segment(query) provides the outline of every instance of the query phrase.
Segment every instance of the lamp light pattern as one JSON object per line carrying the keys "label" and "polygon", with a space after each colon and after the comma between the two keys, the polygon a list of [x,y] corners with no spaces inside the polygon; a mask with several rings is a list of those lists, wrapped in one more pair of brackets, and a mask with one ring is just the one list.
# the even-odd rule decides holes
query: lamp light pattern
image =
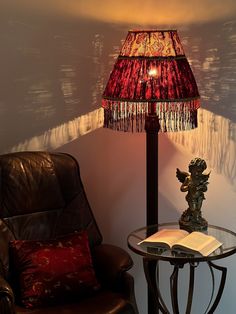
{"label": "lamp light pattern", "polygon": [[104,109],[104,126],[113,129],[125,131],[144,131],[144,126],[145,116],[152,110],[159,116],[160,132],[192,129],[197,126],[197,110],[200,105],[198,89],[191,69],[181,44],[176,30],[157,30],[135,31],[129,31],[129,32],[111,73],[103,95],[102,105]]}

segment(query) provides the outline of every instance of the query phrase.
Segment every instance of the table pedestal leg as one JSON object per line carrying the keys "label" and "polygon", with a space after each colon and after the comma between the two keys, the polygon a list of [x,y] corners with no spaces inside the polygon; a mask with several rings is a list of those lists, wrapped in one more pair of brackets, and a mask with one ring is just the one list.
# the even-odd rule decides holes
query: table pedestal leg
{"label": "table pedestal leg", "polygon": [[[227,268],[213,264],[212,262],[208,262],[208,265],[211,273],[212,279],[212,293],[211,298],[209,304],[205,313],[209,314],[213,314],[218,305],[222,295],[224,289],[226,278],[227,272]],[[215,280],[213,268],[221,272],[221,277],[218,290],[214,301],[210,309],[209,308],[212,302],[213,296],[214,296],[215,286]]]}
{"label": "table pedestal leg", "polygon": [[[158,269],[159,269],[157,260],[152,260],[145,257],[143,260],[146,279],[151,292],[152,292],[152,298],[155,304],[151,313],[155,314],[158,313],[158,309],[164,314],[169,314],[171,313],[168,309],[163,299],[160,291],[159,282]],[[212,292],[209,304],[204,314],[213,314],[218,305],[222,295],[224,288],[226,279],[227,269],[224,267],[216,265],[211,262],[207,262],[211,273],[212,281]],[[180,263],[175,263],[173,271],[170,277],[170,292],[171,296],[172,308],[174,314],[179,314],[178,293],[178,281],[179,269],[183,268],[184,264]],[[199,263],[189,263],[189,282],[187,304],[185,313],[190,314],[191,312],[194,288],[195,270]],[[217,271],[221,272],[221,276],[217,292],[215,293],[215,278],[213,269]],[[216,296],[213,302],[214,293]]]}
{"label": "table pedestal leg", "polygon": [[[178,280],[179,268],[183,268],[184,264],[174,264],[174,269],[170,278],[170,289],[172,305],[173,313],[175,314],[179,314],[178,295]],[[191,312],[192,302],[193,298],[194,284],[195,273],[195,269],[198,264],[191,264],[190,262],[189,267],[190,267],[189,280],[188,297],[187,301],[186,314]]]}
{"label": "table pedestal leg", "polygon": [[[152,310],[152,312],[150,308],[149,311],[154,314],[158,313],[158,309],[164,314],[170,314],[162,298],[159,287],[159,281],[158,266],[158,262],[157,260],[153,260],[146,258],[143,259],[144,270],[149,289],[152,294],[152,298],[155,302],[155,306]],[[150,261],[152,264],[152,270],[150,273]]]}

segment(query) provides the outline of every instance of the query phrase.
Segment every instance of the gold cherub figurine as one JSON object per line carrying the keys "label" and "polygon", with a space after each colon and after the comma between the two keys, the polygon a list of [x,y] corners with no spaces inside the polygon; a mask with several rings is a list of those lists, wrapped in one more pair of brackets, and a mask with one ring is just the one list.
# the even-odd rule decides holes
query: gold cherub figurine
{"label": "gold cherub figurine", "polygon": [[181,192],[187,192],[186,199],[188,203],[188,209],[184,211],[179,221],[180,228],[189,231],[200,231],[207,230],[208,223],[202,216],[201,209],[203,200],[205,199],[204,194],[207,190],[208,181],[210,173],[204,175],[203,171],[207,168],[206,162],[200,158],[195,158],[189,162],[189,173],[181,171],[177,168],[176,175],[178,179],[182,184],[180,188]]}

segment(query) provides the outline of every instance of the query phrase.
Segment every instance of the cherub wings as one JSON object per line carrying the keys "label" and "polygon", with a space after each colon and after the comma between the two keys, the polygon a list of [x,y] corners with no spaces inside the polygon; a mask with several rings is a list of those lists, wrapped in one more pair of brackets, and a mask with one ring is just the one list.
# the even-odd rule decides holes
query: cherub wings
{"label": "cherub wings", "polygon": [[211,172],[207,173],[209,174],[202,174],[201,177],[202,181],[201,179],[202,182],[206,182],[209,178]]}
{"label": "cherub wings", "polygon": [[[178,167],[176,171],[176,176],[181,183],[183,183],[185,181],[186,177],[188,177],[190,174],[187,172],[181,171]],[[209,180],[210,172],[207,174],[201,174],[201,182],[203,183],[207,182],[208,178]]]}
{"label": "cherub wings", "polygon": [[181,171],[178,167],[176,171],[176,176],[181,183],[183,183],[185,181],[186,177],[190,176],[189,175],[189,173],[187,172]]}

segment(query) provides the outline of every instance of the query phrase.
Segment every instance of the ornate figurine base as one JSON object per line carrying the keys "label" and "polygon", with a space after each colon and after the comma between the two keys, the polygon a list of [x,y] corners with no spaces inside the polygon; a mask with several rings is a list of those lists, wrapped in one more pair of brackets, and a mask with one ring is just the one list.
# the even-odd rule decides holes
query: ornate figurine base
{"label": "ornate figurine base", "polygon": [[180,229],[183,229],[189,232],[196,231],[206,231],[208,227],[208,224],[206,220],[201,216],[201,212],[198,212],[198,214],[196,217],[195,213],[188,209],[184,211],[184,212],[179,220],[179,223]]}

